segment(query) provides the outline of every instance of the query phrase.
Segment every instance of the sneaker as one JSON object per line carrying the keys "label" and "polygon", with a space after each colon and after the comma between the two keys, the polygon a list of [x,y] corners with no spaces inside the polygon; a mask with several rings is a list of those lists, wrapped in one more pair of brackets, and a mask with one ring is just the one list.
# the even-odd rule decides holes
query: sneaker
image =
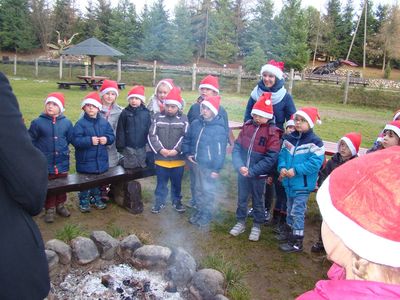
{"label": "sneaker", "polygon": [[151,212],[155,214],[159,214],[161,211],[165,206],[166,205],[162,204],[160,205],[154,205],[151,210]]}
{"label": "sneaker", "polygon": [[253,217],[253,208],[249,208],[247,214],[248,217],[251,218]]}
{"label": "sneaker", "polygon": [[174,205],[175,210],[180,213],[182,213],[186,211],[186,210],[180,201],[175,204]]}
{"label": "sneaker", "polygon": [[233,236],[237,236],[245,231],[245,225],[244,223],[238,222],[230,231],[229,233]]}
{"label": "sneaker", "polygon": [[193,214],[192,215],[189,219],[189,223],[193,225],[196,225],[198,221],[200,218],[200,214],[197,212]]}
{"label": "sneaker", "polygon": [[316,253],[321,253],[325,251],[325,249],[322,241],[317,241],[317,242],[313,244],[311,248],[311,252]]}
{"label": "sneaker", "polygon": [[82,213],[90,212],[90,200],[86,199],[81,199],[79,204],[79,208]]}
{"label": "sneaker", "polygon": [[95,200],[94,204],[96,208],[102,210],[100,209],[104,209],[108,206],[99,198]]}
{"label": "sneaker", "polygon": [[55,218],[55,208],[50,208],[46,210],[44,220],[47,223],[53,223]]}
{"label": "sneaker", "polygon": [[191,199],[186,205],[188,208],[192,208],[197,209],[197,205],[195,200]]}
{"label": "sneaker", "polygon": [[70,212],[69,211],[64,205],[65,204],[59,204],[56,208],[56,213],[60,215],[61,216],[65,217],[69,217],[70,216]]}
{"label": "sneaker", "polygon": [[291,235],[287,243],[281,244],[279,247],[281,251],[288,253],[292,253],[299,252],[303,251],[303,236],[299,236]]}
{"label": "sneaker", "polygon": [[251,232],[249,236],[249,240],[252,241],[258,241],[260,237],[261,230],[260,227],[256,226],[253,226],[251,230]]}

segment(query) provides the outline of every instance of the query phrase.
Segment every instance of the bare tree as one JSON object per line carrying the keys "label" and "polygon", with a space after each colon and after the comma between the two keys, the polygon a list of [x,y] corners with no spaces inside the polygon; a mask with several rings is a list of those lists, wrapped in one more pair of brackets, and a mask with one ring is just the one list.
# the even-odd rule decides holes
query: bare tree
{"label": "bare tree", "polygon": [[40,42],[41,47],[43,50],[47,49],[47,45],[50,41],[50,37],[53,30],[53,26],[51,18],[51,11],[47,0],[30,0],[31,17],[33,26],[34,33]]}

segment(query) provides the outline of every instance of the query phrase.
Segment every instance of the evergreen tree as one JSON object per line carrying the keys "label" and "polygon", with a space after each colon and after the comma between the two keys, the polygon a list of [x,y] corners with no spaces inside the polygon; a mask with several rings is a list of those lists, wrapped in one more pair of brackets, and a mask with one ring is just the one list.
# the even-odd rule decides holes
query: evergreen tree
{"label": "evergreen tree", "polygon": [[327,14],[325,20],[327,27],[328,31],[325,33],[323,42],[324,50],[331,58],[336,59],[341,55],[341,51],[340,46],[342,41],[340,39],[340,29],[342,26],[342,21],[340,11],[341,13],[341,5],[339,0],[329,0],[327,6]]}
{"label": "evergreen tree", "polygon": [[86,6],[85,7],[85,13],[83,17],[77,21],[77,32],[79,32],[79,35],[75,41],[77,43],[79,42],[87,39],[93,37],[97,27],[98,27],[97,23],[95,20],[95,9],[92,0],[89,0]]}
{"label": "evergreen tree", "polygon": [[342,58],[346,58],[351,42],[354,28],[354,22],[353,1],[351,0],[347,0],[343,13],[341,26],[340,27],[339,42],[340,40],[339,49],[339,57]]}
{"label": "evergreen tree", "polygon": [[301,70],[305,67],[309,60],[309,56],[310,52],[307,45],[307,37],[308,33],[303,9],[301,7],[301,0],[286,0],[280,14],[277,18],[277,31],[272,42],[274,46],[272,50],[273,56],[278,59],[283,60],[286,68],[293,68],[297,70]]}
{"label": "evergreen tree", "polygon": [[27,0],[2,0],[0,3],[0,13],[1,17],[0,32],[0,41],[1,49],[10,51],[23,52],[32,49],[38,45],[38,44],[33,31],[33,27],[29,13]]}
{"label": "evergreen tree", "polygon": [[322,29],[323,25],[321,18],[320,13],[317,9],[311,6],[310,6],[306,8],[305,12],[305,16],[307,24],[308,33],[307,38],[307,43],[309,50],[310,48],[313,53],[315,50],[316,44],[317,46],[317,53],[322,52],[320,51],[321,47],[321,33],[324,31],[320,29]]}
{"label": "evergreen tree", "polygon": [[245,57],[244,62],[244,68],[247,72],[251,72],[257,74],[259,73],[260,69],[261,66],[265,64],[267,60],[264,52],[259,45],[254,48],[254,49],[251,54]]}
{"label": "evergreen tree", "polygon": [[130,57],[137,57],[139,53],[142,37],[140,25],[136,11],[135,6],[128,0],[120,0],[116,8],[112,10],[112,16],[110,22],[109,35],[108,40],[111,45],[119,50],[125,54],[125,58]]}
{"label": "evergreen tree", "polygon": [[170,29],[168,41],[166,44],[166,56],[165,61],[169,63],[178,64],[187,63],[191,61],[193,57],[194,46],[194,42],[191,35],[191,21],[190,16],[188,13],[189,8],[186,5],[184,0],[180,0],[180,1],[175,8],[174,19]]}
{"label": "evergreen tree", "polygon": [[142,55],[144,59],[149,60],[164,60],[166,53],[166,44],[167,38],[169,31],[169,25],[168,15],[164,7],[164,0],[158,0],[153,4],[148,12],[146,12],[146,19],[147,20],[143,19],[143,41],[141,45]]}
{"label": "evergreen tree", "polygon": [[210,14],[212,6],[211,5],[211,0],[203,0],[198,10],[196,6],[193,10],[191,21],[192,35],[194,41],[195,51],[197,54],[198,58],[207,56],[207,49]]}
{"label": "evergreen tree", "polygon": [[51,18],[51,11],[47,0],[31,0],[30,3],[31,14],[31,19],[33,27],[32,28],[34,32],[36,38],[40,43],[40,45],[43,50],[47,49],[47,45],[50,41],[50,37],[53,26]]}
{"label": "evergreen tree", "polygon": [[94,36],[98,39],[102,41],[102,42],[109,43],[110,29],[110,24],[112,16],[111,4],[110,4],[109,0],[97,0],[98,3],[95,7],[94,11],[95,21],[97,24]]}
{"label": "evergreen tree", "polygon": [[209,33],[209,39],[208,48],[207,52],[208,58],[218,63],[223,64],[230,63],[235,59],[239,49],[235,45],[235,41],[236,39],[234,30],[234,22],[233,17],[231,12],[232,10],[229,0],[219,0],[217,6],[216,11],[212,11]]}
{"label": "evergreen tree", "polygon": [[73,5],[73,1],[69,0],[56,0],[53,11],[52,18],[52,22],[54,25],[54,30],[51,36],[51,41],[56,41],[58,37],[57,36],[56,31],[60,32],[60,39],[69,38],[76,32],[77,18],[75,9]]}

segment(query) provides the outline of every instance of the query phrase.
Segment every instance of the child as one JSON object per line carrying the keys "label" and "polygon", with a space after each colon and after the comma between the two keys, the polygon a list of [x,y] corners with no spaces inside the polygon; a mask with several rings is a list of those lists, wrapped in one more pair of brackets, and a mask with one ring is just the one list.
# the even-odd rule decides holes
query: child
{"label": "child", "polygon": [[328,258],[334,263],[328,273],[328,280],[318,281],[314,290],[305,293],[296,299],[301,300],[344,299],[400,299],[400,236],[399,232],[400,220],[399,210],[400,196],[398,189],[400,182],[398,167],[400,163],[400,147],[395,146],[353,160],[334,170],[324,182],[317,194],[317,200],[323,219],[322,236]]}
{"label": "child", "polygon": [[154,94],[150,99],[150,101],[147,107],[148,110],[150,111],[151,115],[162,112],[164,109],[164,102],[166,98],[166,97],[172,89],[174,85],[173,79],[166,78],[168,79],[163,79],[159,81],[155,89],[155,93]]}
{"label": "child", "polygon": [[[67,176],[69,169],[69,150],[68,145],[71,141],[73,128],[71,121],[64,116],[65,99],[63,93],[51,93],[46,97],[44,112],[36,119],[32,121],[29,129],[29,133],[32,139],[32,143],[44,154],[47,159],[48,167],[48,179],[53,179]],[[70,212],[64,205],[67,199],[67,194],[64,193],[56,195],[47,195],[45,203],[45,222],[53,224],[56,213],[64,217],[70,217]]]}
{"label": "child", "polygon": [[[384,135],[384,130],[382,130],[378,136],[378,137],[374,143],[374,144],[371,149],[368,150],[367,153],[382,149],[382,143]],[[394,115],[392,121],[400,120],[400,109],[394,113]]]}
{"label": "child", "polygon": [[[81,107],[84,111],[84,115],[78,120],[73,129],[73,136],[72,143],[75,148],[76,168],[77,172],[87,174],[100,174],[108,170],[108,154],[106,146],[110,145],[114,142],[115,138],[112,128],[108,121],[101,117],[99,112],[102,107],[101,100],[97,92],[91,92],[83,99]],[[99,187],[79,192],[79,208],[81,212],[90,212],[90,205],[92,200],[97,209],[102,209],[106,208],[106,204],[101,199],[101,192]]]}
{"label": "child", "polygon": [[382,138],[378,146],[374,146],[366,152],[368,153],[387,148],[397,145],[400,145],[400,120],[396,120],[388,123],[385,127],[383,131]]}
{"label": "child", "polygon": [[[190,124],[196,119],[200,117],[201,113],[201,104],[203,100],[207,97],[215,96],[219,95],[219,83],[218,78],[211,75],[206,75],[200,82],[199,87],[199,91],[200,95],[197,100],[190,108],[187,115]],[[192,198],[189,202],[188,207],[196,207],[197,202],[195,196],[195,182],[194,173],[192,170],[192,165],[188,161],[190,170],[190,185]],[[220,104],[219,108],[218,113],[222,118],[224,122],[224,126],[226,131],[226,136],[229,140],[229,121],[227,113],[225,109]]]}
{"label": "child", "polygon": [[182,99],[179,88],[173,87],[165,99],[164,104],[164,111],[155,115],[152,121],[148,137],[149,144],[155,155],[155,163],[157,179],[157,185],[155,191],[155,202],[151,212],[156,214],[160,213],[161,209],[165,206],[168,193],[168,181],[171,181],[171,192],[172,204],[178,212],[183,213],[186,209],[182,206],[181,199],[181,186],[185,163],[181,148],[183,138],[187,131],[188,125],[187,117],[182,112]]}
{"label": "child", "polygon": [[151,123],[151,118],[150,113],[144,104],[145,98],[145,90],[143,86],[134,86],[129,92],[127,98],[129,104],[125,108],[122,112],[118,121],[116,137],[116,146],[118,150],[123,156],[120,163],[125,168],[135,168],[139,167],[143,168],[146,167],[146,151],[147,137]]}
{"label": "child", "polygon": [[[108,80],[104,80],[101,86],[100,91],[102,106],[100,111],[100,115],[106,119],[110,123],[115,135],[119,117],[121,113],[122,109],[118,104],[117,106],[116,100],[119,95],[118,90],[118,85],[116,81]],[[117,166],[120,158],[119,152],[118,154],[115,143],[107,146],[108,155],[109,161],[109,167],[113,167]],[[109,185],[104,185],[100,187],[101,191],[101,195],[102,201],[106,202],[109,201],[109,197],[108,193],[109,189]]]}
{"label": "child", "polygon": [[264,93],[253,107],[252,112],[253,118],[245,123],[234,145],[232,156],[232,162],[235,168],[238,172],[238,206],[236,212],[237,224],[230,231],[231,235],[236,236],[245,231],[245,224],[247,213],[247,203],[249,195],[251,195],[253,211],[253,225],[249,238],[250,241],[258,241],[260,236],[261,230],[260,225],[264,223],[265,219],[265,211],[263,195],[265,186],[265,181],[267,177],[273,170],[279,154],[281,130],[277,128],[273,122],[273,112],[271,99],[271,93]]}
{"label": "child", "polygon": [[212,218],[213,205],[215,200],[217,180],[224,163],[227,141],[224,121],[218,113],[220,98],[219,96],[209,96],[201,104],[201,116],[195,120],[189,127],[188,133],[184,136],[182,147],[183,152],[187,158],[192,164],[196,186],[194,197],[197,201],[198,210],[189,220],[190,223],[203,227],[207,227]]}
{"label": "child", "polygon": [[[338,143],[338,150],[320,171],[318,181],[319,188],[325,180],[330,174],[332,171],[341,165],[358,156],[358,153],[361,142],[361,134],[356,132],[352,132],[347,134],[340,139]],[[316,253],[325,251],[324,250],[321,233],[320,231],[319,240],[311,247],[311,251]]]}
{"label": "child", "polygon": [[302,251],[303,247],[304,229],[304,220],[307,202],[310,194],[315,188],[319,170],[324,160],[324,145],[321,139],[314,133],[312,129],[319,118],[317,109],[313,107],[305,107],[295,112],[295,131],[290,135],[285,136],[278,160],[278,171],[287,195],[287,225],[283,234],[287,237],[287,242],[280,245],[280,249],[285,252],[297,252]]}

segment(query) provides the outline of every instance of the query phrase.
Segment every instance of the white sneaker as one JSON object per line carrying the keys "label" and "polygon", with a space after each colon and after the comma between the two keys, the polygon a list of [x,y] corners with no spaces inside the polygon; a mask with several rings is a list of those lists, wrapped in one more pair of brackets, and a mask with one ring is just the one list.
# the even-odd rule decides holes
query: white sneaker
{"label": "white sneaker", "polygon": [[249,240],[252,241],[258,241],[260,237],[261,230],[260,227],[253,226],[251,230],[251,232],[249,236]]}
{"label": "white sneaker", "polygon": [[237,236],[245,231],[245,224],[244,224],[240,222],[239,222],[230,230],[230,234],[233,236]]}

